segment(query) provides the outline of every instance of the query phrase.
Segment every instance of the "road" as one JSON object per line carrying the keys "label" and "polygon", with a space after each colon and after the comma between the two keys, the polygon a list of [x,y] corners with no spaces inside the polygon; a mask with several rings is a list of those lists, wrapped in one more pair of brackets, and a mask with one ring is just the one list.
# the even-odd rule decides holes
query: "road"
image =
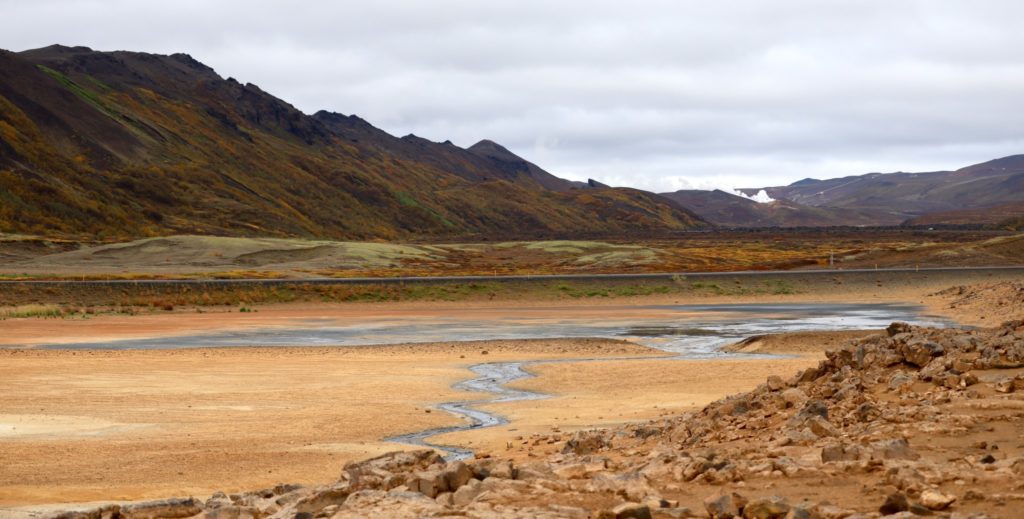
{"label": "road", "polygon": [[139,285],[152,286],[217,285],[227,286],[240,285],[269,286],[302,285],[350,285],[489,282],[546,281],[623,281],[670,280],[682,277],[688,280],[709,278],[748,277],[802,277],[905,273],[910,274],[945,273],[983,273],[987,271],[1002,274],[1017,272],[1024,276],[1024,266],[997,266],[993,267],[941,267],[919,268],[841,269],[766,271],[696,272],[620,274],[578,274],[482,276],[394,277],[324,278],[228,279],[177,279],[135,280],[1,280],[0,286],[21,285],[88,286],[134,286]]}

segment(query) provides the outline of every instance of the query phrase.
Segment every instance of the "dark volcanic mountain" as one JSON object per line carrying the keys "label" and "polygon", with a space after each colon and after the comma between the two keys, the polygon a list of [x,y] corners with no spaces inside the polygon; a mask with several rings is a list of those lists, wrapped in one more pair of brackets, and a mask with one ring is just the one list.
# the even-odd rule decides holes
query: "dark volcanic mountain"
{"label": "dark volcanic mountain", "polygon": [[467,149],[411,136],[396,138],[357,117],[324,112],[309,116],[253,85],[222,78],[213,70],[183,53],[168,56],[131,52],[98,52],[82,47],[55,46],[18,53],[0,51],[0,231],[114,237],[177,233],[309,236],[340,238],[395,238],[430,235],[555,235],[675,231],[707,226],[701,219],[678,204],[652,193],[562,180],[494,143],[485,140]]}
{"label": "dark volcanic mountain", "polygon": [[[850,209],[871,214],[878,224],[897,224],[909,219],[923,223],[987,223],[991,220],[1009,217],[1020,208],[1024,198],[1024,155],[1015,155],[951,171],[924,173],[877,173],[824,180],[806,179],[787,186],[764,188],[771,197],[814,207]],[[748,194],[753,194],[761,188],[742,190]]]}
{"label": "dark volcanic mountain", "polygon": [[719,190],[710,191],[702,190],[680,190],[672,193],[662,193],[663,196],[689,208],[703,218],[715,224],[733,227],[799,227],[822,226],[875,225],[875,220],[869,212],[850,209],[806,206],[786,200],[776,200],[765,204]]}

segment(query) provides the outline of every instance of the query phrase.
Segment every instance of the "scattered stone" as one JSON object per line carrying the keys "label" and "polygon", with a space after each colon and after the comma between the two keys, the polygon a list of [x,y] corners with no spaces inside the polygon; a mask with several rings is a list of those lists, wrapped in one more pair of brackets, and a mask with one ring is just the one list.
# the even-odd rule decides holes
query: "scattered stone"
{"label": "scattered stone", "polygon": [[798,388],[790,388],[782,391],[781,395],[785,403],[785,408],[797,408],[802,406],[807,402],[808,398],[805,392]]}
{"label": "scattered stone", "polygon": [[473,502],[483,491],[479,480],[474,479],[457,489],[453,494],[453,504],[456,506],[465,506]]}
{"label": "scattered stone", "polygon": [[[509,445],[534,461],[521,464],[483,454],[466,462],[447,462],[433,450],[395,452],[345,465],[338,484],[313,488],[285,485],[241,494],[216,493],[204,503],[191,499],[141,503],[48,515],[60,519],[170,518],[243,519],[341,519],[359,517],[604,517],[692,517],[763,519],[841,519],[930,515],[960,519],[977,517],[973,512],[1021,500],[1020,485],[1013,481],[1024,475],[1024,462],[1010,435],[1024,424],[1024,403],[1012,393],[1024,392],[1024,374],[996,381],[990,371],[1024,364],[1024,321],[989,329],[929,329],[894,323],[887,334],[858,339],[828,353],[825,360],[787,380],[775,377],[750,392],[722,399],[692,413],[600,430],[569,433],[558,430],[519,437]],[[797,499],[796,489],[816,487],[815,495],[827,495],[833,483],[845,493],[859,484],[864,499],[841,495],[843,507],[824,502],[790,503],[779,495]],[[717,485],[723,490],[703,500],[704,511],[692,511],[663,496],[692,496],[692,490]],[[926,445],[934,434],[955,439],[917,452],[909,443]],[[731,490],[743,488],[775,495],[748,501]],[[955,512],[948,511],[958,499],[939,490],[939,484],[962,496]],[[598,512],[584,508],[622,502],[627,503]],[[993,437],[1005,438],[1001,450],[990,444]]]}
{"label": "scattered stone", "polygon": [[929,489],[922,492],[920,498],[920,503],[927,508],[931,510],[944,510],[950,506],[956,500],[955,496],[944,494],[938,491]]}
{"label": "scattered stone", "polygon": [[200,502],[194,498],[190,497],[137,503],[121,506],[119,514],[122,519],[172,519],[190,517],[198,514],[202,511]]}
{"label": "scattered stone", "polygon": [[599,433],[591,431],[581,431],[574,434],[565,444],[562,450],[562,454],[574,454],[579,456],[592,454],[608,447],[607,441],[603,435]]}
{"label": "scattered stone", "polygon": [[896,492],[887,496],[885,501],[879,509],[879,512],[885,515],[895,514],[901,512],[908,511],[910,508],[910,503],[906,495],[901,492]]}
{"label": "scattered stone", "polygon": [[710,518],[711,519],[730,519],[740,515],[741,508],[746,504],[746,500],[737,494],[719,494],[710,496],[704,500],[703,504]]}
{"label": "scattered stone", "polygon": [[893,439],[875,441],[870,444],[874,457],[885,460],[916,460],[920,458],[920,455],[912,449],[906,439],[901,438]]}
{"label": "scattered stone", "polygon": [[651,519],[652,515],[649,507],[638,503],[624,503],[615,507],[611,511],[615,519]]}
{"label": "scattered stone", "polygon": [[743,519],[784,519],[789,513],[791,508],[786,499],[779,496],[772,496],[763,498],[753,499],[743,507]]}

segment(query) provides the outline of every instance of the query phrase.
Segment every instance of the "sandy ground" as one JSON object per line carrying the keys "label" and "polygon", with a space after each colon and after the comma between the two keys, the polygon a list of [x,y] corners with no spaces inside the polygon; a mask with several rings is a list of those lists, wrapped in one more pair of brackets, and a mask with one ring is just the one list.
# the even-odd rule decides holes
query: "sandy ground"
{"label": "sandy ground", "polygon": [[540,364],[528,368],[538,377],[514,382],[508,386],[553,395],[545,400],[501,403],[480,406],[510,419],[510,425],[481,430],[446,434],[434,438],[440,443],[470,444],[482,452],[518,459],[525,459],[555,452],[545,443],[534,445],[530,435],[556,432],[567,433],[578,430],[647,420],[697,409],[726,395],[751,390],[771,375],[790,376],[800,370],[818,364],[819,354],[784,359],[682,360],[643,360]]}
{"label": "sandy ground", "polygon": [[391,435],[457,423],[457,417],[427,408],[433,403],[479,396],[450,389],[451,384],[468,377],[464,366],[486,361],[548,358],[655,355],[661,353],[621,341],[579,339],[571,341],[498,341],[383,347],[108,351],[0,350],[0,485],[0,504],[125,500],[259,488],[281,482],[316,483],[335,479],[343,462],[403,447],[378,440]]}
{"label": "sandy ground", "polygon": [[[481,396],[450,389],[453,383],[468,377],[465,366],[485,361],[655,355],[663,353],[619,341],[578,339],[546,341],[496,341],[385,347],[116,351],[0,350],[0,456],[6,463],[0,471],[0,506],[46,503],[145,499],[176,495],[207,495],[217,490],[234,491],[265,487],[280,482],[320,483],[334,479],[343,463],[403,447],[378,440],[393,434],[456,423],[458,419],[440,411],[426,412],[433,403]],[[818,362],[815,355],[786,359],[693,361],[671,360],[616,360],[532,365],[529,369],[538,376],[511,385],[554,395],[544,400],[483,406],[513,420],[510,426],[439,436],[435,440],[471,446],[481,451],[528,457],[545,453],[545,447],[523,444],[535,432],[566,431],[647,419],[700,406],[728,394],[751,389],[771,374],[786,375]]]}
{"label": "sandy ground", "polygon": [[[458,418],[428,408],[435,403],[474,396],[450,389],[452,383],[471,377],[465,367],[482,361],[551,359],[573,357],[654,355],[660,353],[630,344],[593,340],[546,340],[381,347],[163,350],[157,351],[66,351],[0,348],[0,488],[0,506],[102,500],[130,500],[259,488],[282,482],[319,483],[335,479],[342,463],[401,447],[379,441],[389,435],[455,423]],[[509,426],[437,438],[500,454],[527,457],[544,453],[545,445],[532,445],[529,435],[648,419],[697,407],[726,395],[751,389],[771,374],[787,375],[817,362],[821,351],[847,336],[804,334],[768,341],[760,351],[797,353],[796,358],[702,361],[660,360],[583,362],[532,365],[529,369],[539,376],[513,385],[554,395],[546,400],[487,406],[513,419]],[[511,307],[525,315],[553,312],[551,300],[483,303],[425,303],[268,306],[255,313],[166,314],[128,317],[102,316],[87,320],[14,319],[2,322],[4,344],[129,337],[289,324],[294,319],[344,315],[350,318],[399,319],[432,318],[452,311],[507,316]],[[582,315],[623,317],[626,306],[689,303],[837,301],[835,290],[801,294],[706,297],[696,301],[654,297],[564,303],[557,309]],[[840,293],[842,302],[905,302],[923,304],[934,313],[969,322],[987,314],[983,308],[970,315],[932,294],[949,283],[873,289],[863,288]],[[656,310],[632,309],[639,318]]]}
{"label": "sandy ground", "polygon": [[845,330],[841,331],[817,332],[795,332],[779,334],[756,335],[722,348],[725,351],[736,353],[786,354],[793,355],[820,355],[823,351],[837,348],[847,341],[864,337],[878,333],[884,333],[884,330]]}

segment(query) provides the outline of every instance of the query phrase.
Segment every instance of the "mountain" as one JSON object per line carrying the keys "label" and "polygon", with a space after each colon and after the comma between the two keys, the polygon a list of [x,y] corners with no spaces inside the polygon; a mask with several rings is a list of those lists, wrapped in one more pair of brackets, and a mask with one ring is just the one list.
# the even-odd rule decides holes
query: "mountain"
{"label": "mountain", "polygon": [[870,212],[852,209],[808,206],[781,199],[763,203],[719,190],[710,191],[702,190],[680,190],[672,193],[662,193],[663,196],[689,208],[707,221],[720,225],[732,227],[800,227],[862,225],[874,225],[876,220]]}
{"label": "mountain", "polygon": [[562,180],[493,142],[484,140],[466,149],[413,136],[394,137],[358,117],[322,111],[310,116],[254,85],[226,79],[186,54],[160,55],[125,51],[107,52],[58,45],[17,53],[0,50],[0,232],[116,238],[171,234],[265,235],[354,239],[484,235],[507,236],[598,234],[675,231],[706,227],[707,223],[680,205],[650,192]]}
{"label": "mountain", "polygon": [[954,211],[931,213],[907,220],[904,224],[914,226],[958,225],[985,224],[1003,228],[1020,229],[1024,219],[1024,201],[1011,203],[975,209],[965,209]]}
{"label": "mountain", "polygon": [[983,223],[978,218],[991,210],[1004,212],[1024,201],[1024,155],[1015,155],[951,171],[923,173],[877,173],[824,180],[806,179],[787,186],[747,189],[741,190],[749,195],[763,189],[773,198],[787,200],[805,206],[852,209],[871,213],[878,224],[896,224],[906,221],[933,214],[950,213],[968,217],[963,223]]}

